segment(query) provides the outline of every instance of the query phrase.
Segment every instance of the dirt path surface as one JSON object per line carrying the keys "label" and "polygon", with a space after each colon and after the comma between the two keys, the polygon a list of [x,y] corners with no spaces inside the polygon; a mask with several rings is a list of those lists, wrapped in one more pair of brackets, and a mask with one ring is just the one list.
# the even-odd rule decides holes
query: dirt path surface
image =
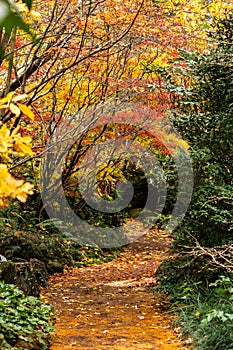
{"label": "dirt path surface", "polygon": [[53,337],[53,344],[50,350],[79,349],[111,349],[116,350],[133,349],[167,349],[172,350],[187,349],[186,345],[182,345],[182,341],[171,327],[170,320],[161,310],[159,306],[159,300],[153,299],[153,294],[149,292],[155,282],[153,274],[167,253],[170,238],[162,232],[149,231],[150,233],[142,237],[138,241],[131,244],[116,260],[99,265],[73,269],[63,274],[53,276],[50,280],[50,289],[42,293],[56,309],[56,333]]}

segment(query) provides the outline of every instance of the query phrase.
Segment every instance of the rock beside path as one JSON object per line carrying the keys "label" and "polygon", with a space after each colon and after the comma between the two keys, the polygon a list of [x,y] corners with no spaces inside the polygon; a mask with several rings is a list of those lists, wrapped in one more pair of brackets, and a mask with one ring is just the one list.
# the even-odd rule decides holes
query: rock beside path
{"label": "rock beside path", "polygon": [[9,284],[14,284],[18,287],[27,295],[36,296],[34,297],[39,297],[40,293],[40,287],[46,287],[47,285],[48,273],[44,263],[36,259],[31,259],[29,262],[25,261],[12,261],[0,262],[0,280],[2,280]]}

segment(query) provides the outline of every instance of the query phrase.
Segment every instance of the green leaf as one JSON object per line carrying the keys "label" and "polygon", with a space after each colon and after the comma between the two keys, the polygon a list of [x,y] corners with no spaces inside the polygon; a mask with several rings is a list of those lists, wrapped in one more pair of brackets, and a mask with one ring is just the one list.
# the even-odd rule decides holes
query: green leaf
{"label": "green leaf", "polygon": [[[0,28],[5,28],[7,34],[10,35],[13,27],[17,27],[24,31],[24,32],[33,36],[33,34],[31,33],[29,25],[24,21],[17,9],[17,7],[12,4],[12,7],[8,0],[0,0]],[[28,5],[30,6],[31,0],[30,0]]]}

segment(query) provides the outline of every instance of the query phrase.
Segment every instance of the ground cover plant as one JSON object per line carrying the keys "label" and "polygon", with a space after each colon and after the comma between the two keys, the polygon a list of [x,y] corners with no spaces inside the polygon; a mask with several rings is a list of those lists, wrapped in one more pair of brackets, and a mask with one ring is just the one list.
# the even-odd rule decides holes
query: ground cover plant
{"label": "ground cover plant", "polygon": [[177,301],[173,303],[172,307],[173,311],[177,313],[178,317],[178,324],[182,326],[182,330],[184,335],[193,337],[193,348],[198,350],[209,349],[232,349],[233,329],[233,279],[227,276],[220,276],[219,279],[212,283],[211,282],[207,288],[200,288],[199,284],[195,284],[191,285],[185,284],[180,287],[175,297]]}
{"label": "ground cover plant", "polygon": [[9,350],[36,349],[48,349],[50,342],[50,334],[54,329],[53,324],[53,310],[51,306],[42,303],[40,299],[30,296],[26,297],[20,289],[13,285],[5,284],[4,282],[0,282],[0,346],[2,350],[11,349]]}

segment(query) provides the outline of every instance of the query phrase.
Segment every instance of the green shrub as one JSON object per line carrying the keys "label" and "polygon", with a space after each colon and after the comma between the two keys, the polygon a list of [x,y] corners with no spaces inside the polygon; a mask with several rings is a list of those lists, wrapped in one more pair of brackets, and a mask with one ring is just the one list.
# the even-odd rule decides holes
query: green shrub
{"label": "green shrub", "polygon": [[174,235],[176,240],[175,244],[177,247],[183,245],[189,245],[193,243],[189,236],[195,237],[203,246],[208,246],[210,247],[233,243],[232,231],[230,228],[232,221],[233,214],[232,191],[232,187],[229,185],[219,185],[208,183],[208,184],[201,186],[194,191],[190,205],[187,213],[181,226],[177,230]]}
{"label": "green shrub", "polygon": [[8,285],[3,282],[0,282],[0,348],[3,350],[22,350],[27,349],[31,350],[42,349],[47,349],[50,343],[50,332],[54,331],[54,327],[52,326],[53,314],[53,309],[48,305],[41,303],[40,299],[30,296],[26,298],[22,291],[13,285]]}
{"label": "green shrub", "polygon": [[[232,93],[233,89],[232,76],[232,69],[233,47],[231,39],[233,35],[233,15],[227,15],[225,19],[219,21],[213,35],[216,41],[215,49],[207,54],[184,52],[172,68],[166,68],[162,71],[167,87],[172,92],[177,94],[174,98],[176,105],[170,113],[172,122],[184,139],[189,143],[190,153],[193,161],[194,175],[194,189],[191,203],[183,221],[174,234],[175,241],[173,245],[176,253],[176,261],[164,266],[163,276],[167,275],[168,281],[164,279],[165,284],[176,285],[180,275],[181,283],[190,279],[196,281],[201,280],[205,283],[211,282],[218,277],[218,274],[229,270],[219,268],[213,269],[213,264],[209,264],[209,258],[207,254],[191,254],[192,246],[195,251],[196,245],[205,248],[219,248],[226,245],[231,248],[233,240],[232,236],[233,198],[232,186],[233,164],[232,152],[233,148],[233,121],[232,117],[233,107]],[[226,249],[226,255],[222,260],[222,266],[225,259],[233,259],[231,251]],[[182,80],[184,84],[177,85]]]}
{"label": "green shrub", "polygon": [[213,283],[209,284],[210,287],[200,290],[198,284],[191,286],[185,283],[180,289],[178,298],[180,302],[173,305],[179,317],[178,323],[182,325],[183,333],[187,336],[191,336],[193,340],[193,350],[233,350],[233,344],[233,281],[230,277],[222,276]]}
{"label": "green shrub", "polygon": [[17,258],[24,259],[28,261],[32,258],[38,259],[44,262],[47,268],[49,273],[62,272],[64,267],[75,266],[88,265],[92,263],[107,261],[116,255],[119,250],[115,249],[104,252],[96,246],[93,246],[76,241],[67,237],[71,236],[66,227],[62,227],[63,223],[60,221],[56,223],[66,233],[63,233],[54,226],[54,220],[45,220],[41,223],[34,215],[34,211],[30,212],[27,207],[20,211],[21,204],[13,204],[4,210],[1,210],[0,227],[0,252],[9,260]]}
{"label": "green shrub", "polygon": [[172,123],[188,143],[193,162],[194,174],[194,187],[192,200],[184,220],[174,234],[173,251],[175,255],[162,264],[157,272],[158,285],[155,291],[169,295],[171,303],[179,316],[179,321],[185,334],[192,337],[194,341],[194,349],[203,350],[233,350],[233,295],[232,266],[233,194],[232,190],[233,160],[233,117],[233,82],[232,78],[233,68],[232,64],[233,54],[232,38],[233,34],[233,14],[227,14],[225,18],[219,21],[212,35],[215,41],[215,48],[207,54],[185,52],[173,66],[172,70],[165,68],[162,72],[167,83],[167,87],[171,93],[176,93],[174,110],[170,111]]}

